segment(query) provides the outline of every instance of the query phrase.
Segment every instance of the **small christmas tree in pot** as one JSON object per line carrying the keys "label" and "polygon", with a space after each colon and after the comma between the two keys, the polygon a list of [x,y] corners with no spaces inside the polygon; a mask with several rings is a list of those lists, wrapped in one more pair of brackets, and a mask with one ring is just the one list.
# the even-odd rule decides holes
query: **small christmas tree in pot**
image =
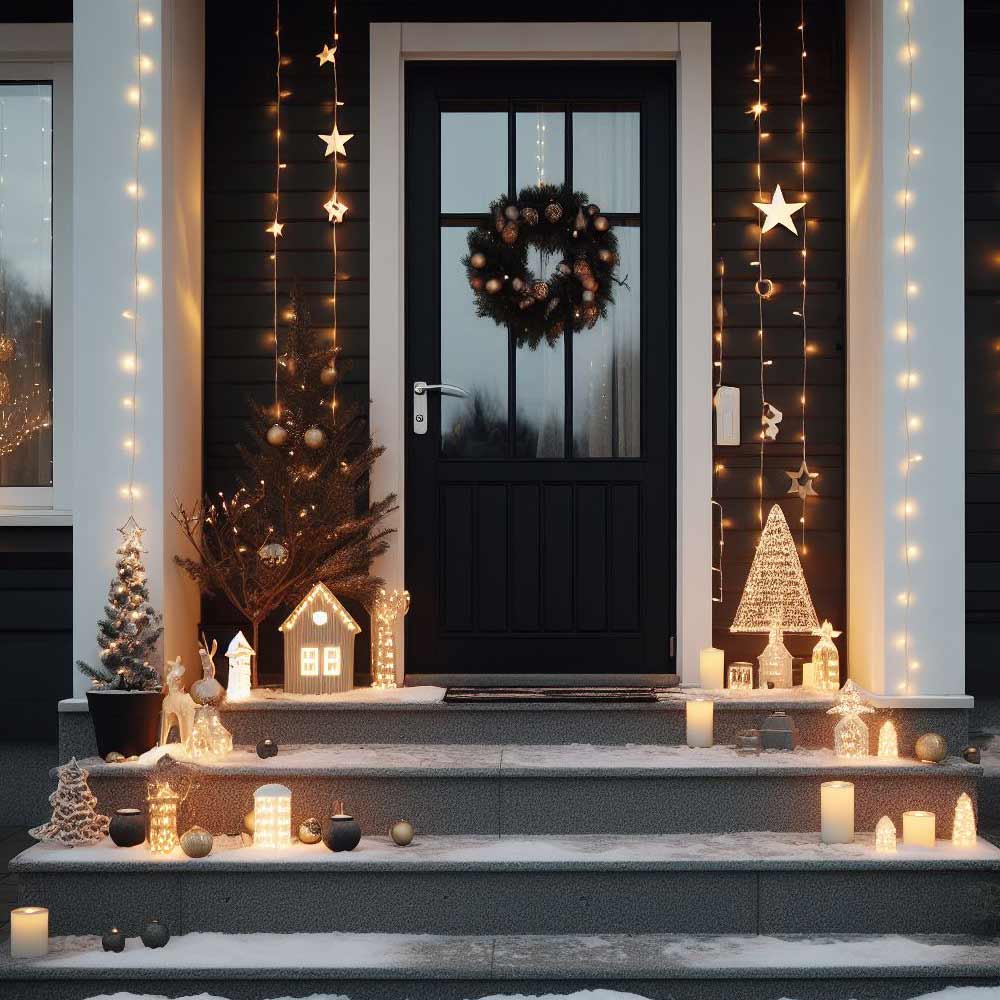
{"label": "small christmas tree in pot", "polygon": [[162,697],[161,675],[153,664],[162,630],[161,617],[150,603],[143,558],[142,538],[143,530],[131,515],[120,531],[122,538],[103,616],[98,623],[97,642],[101,650],[98,664],[94,666],[83,661],[77,661],[78,668],[93,681],[93,689],[86,693],[100,754],[104,757],[115,751],[127,757],[142,753],[156,745]]}

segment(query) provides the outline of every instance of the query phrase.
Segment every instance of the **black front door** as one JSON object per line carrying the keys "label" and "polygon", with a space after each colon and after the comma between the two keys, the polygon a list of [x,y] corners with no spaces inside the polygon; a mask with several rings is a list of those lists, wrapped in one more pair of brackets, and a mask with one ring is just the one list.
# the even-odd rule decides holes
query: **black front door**
{"label": "black front door", "polygon": [[[413,673],[661,673],[673,671],[674,597],[675,260],[674,64],[411,63],[406,72],[406,580],[414,601],[406,622],[406,671]],[[619,240],[618,284],[607,316],[586,328],[567,309],[563,334],[533,347],[486,315],[479,317],[463,259],[468,230],[491,219],[490,203],[531,186],[564,182],[599,206]],[[414,382],[458,385],[467,395],[426,392],[426,418],[414,424]],[[529,250],[528,265],[534,275],[548,278],[563,256]]]}

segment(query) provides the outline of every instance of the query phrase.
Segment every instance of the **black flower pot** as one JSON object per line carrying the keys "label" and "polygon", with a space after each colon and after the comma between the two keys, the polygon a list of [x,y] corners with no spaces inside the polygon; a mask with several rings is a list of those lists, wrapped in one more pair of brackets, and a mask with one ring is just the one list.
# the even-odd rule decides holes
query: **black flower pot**
{"label": "black flower pot", "polygon": [[134,808],[123,808],[116,811],[110,822],[109,831],[110,838],[117,847],[133,847],[142,844],[145,839],[145,817],[141,810]]}
{"label": "black flower pot", "polygon": [[170,932],[167,926],[154,918],[145,926],[140,935],[143,943],[147,948],[160,948],[165,946],[168,942],[170,938]]}
{"label": "black flower pot", "polygon": [[87,691],[88,706],[94,727],[99,755],[103,758],[115,750],[126,757],[142,754],[155,746],[158,741],[162,691],[118,691],[98,689]]}
{"label": "black flower pot", "polygon": [[351,815],[339,814],[331,817],[324,823],[323,834],[323,842],[332,852],[351,851],[357,846],[361,838],[361,828]]}

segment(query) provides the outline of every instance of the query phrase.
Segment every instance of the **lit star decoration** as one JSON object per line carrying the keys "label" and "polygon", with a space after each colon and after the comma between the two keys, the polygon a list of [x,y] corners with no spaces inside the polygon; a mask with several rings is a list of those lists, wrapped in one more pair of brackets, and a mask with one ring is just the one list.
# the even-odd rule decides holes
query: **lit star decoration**
{"label": "lit star decoration", "polygon": [[753,116],[755,121],[759,119],[762,113],[767,110],[766,105],[758,100],[758,101],[754,103],[746,113]]}
{"label": "lit star decoration", "polygon": [[324,204],[324,208],[328,214],[328,221],[339,223],[343,220],[343,217],[347,210],[347,206],[339,202],[333,196],[329,201]]}
{"label": "lit star decoration", "polygon": [[790,203],[785,201],[780,184],[775,187],[774,193],[770,202],[759,201],[753,203],[765,216],[761,231],[766,233],[778,225],[782,225],[792,233],[799,235],[791,216],[804,207],[805,203]]}
{"label": "lit star decoration", "polygon": [[266,229],[266,232],[270,233],[276,238],[283,235],[283,225],[276,220]]}
{"label": "lit star decoration", "polygon": [[319,66],[321,67],[326,64],[333,61],[336,51],[336,45],[332,49],[325,44],[316,57],[319,61]]}
{"label": "lit star decoration", "polygon": [[278,314],[278,286],[279,264],[278,240],[283,234],[284,224],[279,222],[282,171],[285,165],[282,161],[281,150],[281,110],[283,94],[281,80],[282,58],[281,39],[281,0],[275,0],[275,96],[275,159],[274,220],[265,231],[272,236],[270,258],[272,274],[272,326],[273,348],[273,412],[276,426],[280,426],[281,410],[279,395],[279,337]]}
{"label": "lit star decoration", "polygon": [[813,488],[813,481],[820,474],[810,472],[805,461],[803,459],[798,470],[785,472],[791,481],[787,494],[797,494],[800,498],[804,498],[818,495]]}
{"label": "lit star decoration", "polygon": [[325,142],[327,147],[324,155],[329,157],[332,153],[346,156],[346,150],[345,146],[348,141],[353,138],[353,134],[341,134],[336,124],[331,134],[319,134],[319,138]]}

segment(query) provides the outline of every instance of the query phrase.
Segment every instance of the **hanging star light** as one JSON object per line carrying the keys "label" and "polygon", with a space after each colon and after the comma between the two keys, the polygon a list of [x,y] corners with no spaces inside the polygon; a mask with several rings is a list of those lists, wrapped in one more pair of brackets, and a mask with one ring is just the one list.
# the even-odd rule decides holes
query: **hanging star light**
{"label": "hanging star light", "polygon": [[785,201],[783,193],[779,183],[776,187],[770,203],[754,202],[754,206],[764,213],[765,219],[762,226],[762,233],[766,233],[780,224],[794,234],[799,235],[791,216],[804,207],[805,203],[790,203]]}
{"label": "hanging star light", "polygon": [[319,67],[332,62],[336,51],[336,45],[332,49],[325,44],[316,57],[319,61]]}
{"label": "hanging star light", "polygon": [[750,108],[746,113],[748,115],[752,115],[755,121],[759,119],[762,113],[767,110],[767,105],[758,100]]}
{"label": "hanging star light", "polygon": [[283,225],[276,220],[265,230],[275,237],[283,236]]}
{"label": "hanging star light", "polygon": [[809,472],[807,463],[803,459],[797,471],[786,471],[785,473],[791,480],[787,494],[796,494],[803,499],[812,496],[818,496],[813,487],[813,480],[819,477],[818,473]]}
{"label": "hanging star light", "polygon": [[333,222],[340,223],[343,219],[348,207],[338,201],[335,197],[331,197],[331,199],[323,205],[328,214],[328,221]]}
{"label": "hanging star light", "polygon": [[346,156],[346,151],[345,146],[348,141],[353,138],[353,134],[344,134],[340,133],[338,128],[335,124],[332,134],[319,134],[319,138],[325,142],[327,147],[324,155],[338,154]]}

